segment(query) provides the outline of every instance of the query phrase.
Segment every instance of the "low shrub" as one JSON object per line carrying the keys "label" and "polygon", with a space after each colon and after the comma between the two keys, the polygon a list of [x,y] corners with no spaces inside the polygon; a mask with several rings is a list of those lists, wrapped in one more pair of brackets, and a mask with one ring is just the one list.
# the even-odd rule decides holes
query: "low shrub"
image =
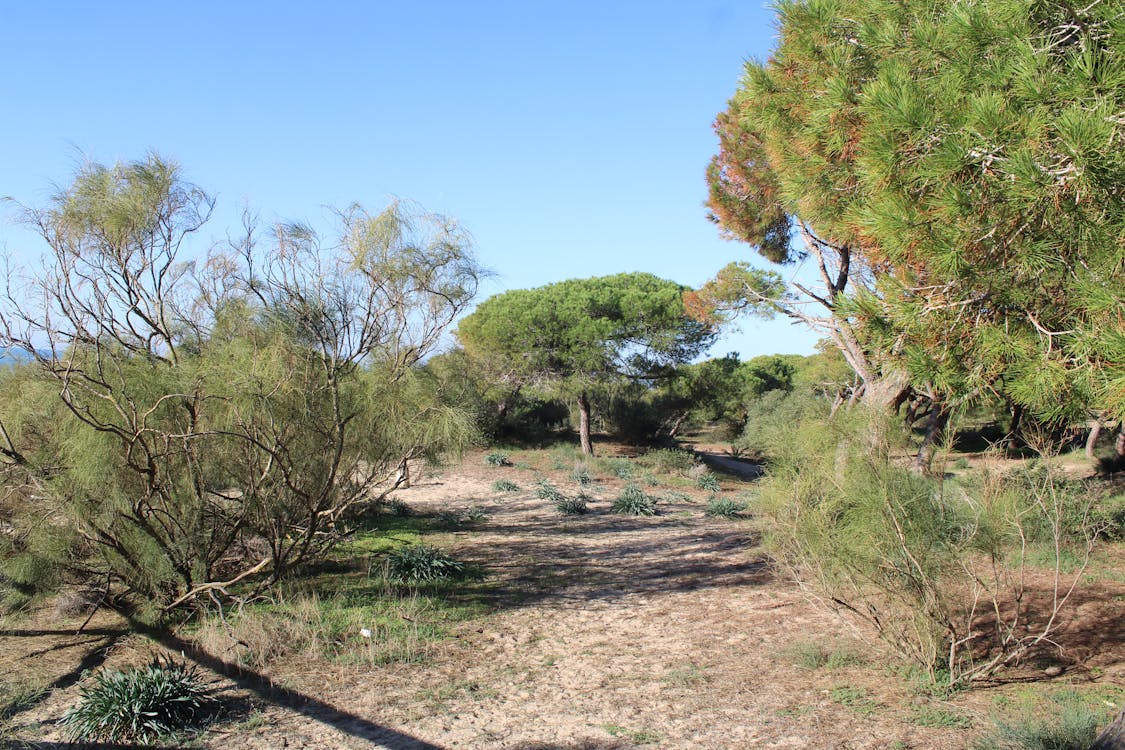
{"label": "low shrub", "polygon": [[638,486],[633,483],[624,488],[611,507],[612,513],[643,516],[656,516],[656,499],[646,493]]}
{"label": "low shrub", "polygon": [[[754,507],[766,523],[766,538],[775,560],[837,610],[866,621],[899,655],[925,672],[931,681],[953,689],[990,676],[1037,648],[1056,642],[1070,595],[1081,582],[1095,536],[1090,519],[1091,494],[1045,465],[1041,471],[981,475],[970,484],[917,475],[889,459],[882,427],[840,414],[835,420],[799,426],[790,432],[790,447],[779,446],[767,477],[760,483]],[[984,611],[1003,618],[991,628],[978,627]],[[1026,571],[1038,565],[1047,578],[1031,583]],[[1030,595],[1032,584],[1047,596],[1043,602]]]}
{"label": "low shrub", "polygon": [[710,500],[705,510],[705,515],[712,517],[737,518],[742,516],[747,507],[746,503],[732,499],[715,497]]}
{"label": "low shrub", "polygon": [[694,453],[686,450],[664,448],[650,451],[638,458],[638,462],[659,472],[671,474],[682,474],[688,472],[698,461]]}
{"label": "low shrub", "polygon": [[83,687],[78,704],[63,716],[62,723],[66,733],[72,740],[141,743],[154,742],[196,723],[216,702],[206,685],[195,669],[169,659],[157,659],[147,666],[121,671],[103,671],[94,678],[94,683]]}
{"label": "low shrub", "polygon": [[588,495],[580,494],[575,497],[563,497],[555,502],[555,507],[558,512],[563,515],[580,515],[588,513]]}
{"label": "low shrub", "polygon": [[1007,721],[997,721],[995,730],[978,739],[973,746],[973,750],[1085,750],[1091,746],[1098,733],[1098,727],[1106,718],[1107,710],[1093,710],[1078,694],[1069,691],[1053,697],[1054,706],[1041,704],[1036,706],[1034,711],[1028,710],[1016,719]]}
{"label": "low shrub", "polygon": [[697,478],[696,483],[697,487],[700,489],[712,492],[719,492],[722,488],[719,480],[714,474],[708,473],[704,473]]}
{"label": "low shrub", "polygon": [[519,486],[510,480],[502,479],[492,483],[491,487],[493,491],[500,492],[516,492],[520,490]]}
{"label": "low shrub", "polygon": [[486,455],[484,459],[486,465],[497,467],[502,467],[511,466],[512,463],[508,454],[500,452],[493,452]]}
{"label": "low shrub", "polygon": [[407,583],[420,583],[443,579],[461,579],[466,577],[467,571],[464,563],[456,560],[440,549],[421,544],[400,548],[387,557],[387,576],[392,580]]}
{"label": "low shrub", "polygon": [[583,486],[587,486],[593,483],[593,479],[587,467],[580,464],[575,466],[571,474],[571,478],[578,484]]}
{"label": "low shrub", "polygon": [[564,494],[548,480],[544,479],[537,482],[537,488],[535,492],[538,498],[554,502],[558,502],[564,498]]}

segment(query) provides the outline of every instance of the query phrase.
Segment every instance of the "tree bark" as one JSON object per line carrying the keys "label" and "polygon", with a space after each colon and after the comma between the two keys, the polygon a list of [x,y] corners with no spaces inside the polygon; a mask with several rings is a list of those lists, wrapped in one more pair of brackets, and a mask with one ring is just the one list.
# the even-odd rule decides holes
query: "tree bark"
{"label": "tree bark", "polygon": [[1125,457],[1125,419],[1123,419],[1117,436],[1115,442],[1115,452],[1118,458]]}
{"label": "tree bark", "polygon": [[895,412],[909,392],[909,379],[905,372],[894,370],[880,376],[865,381],[861,403],[884,415],[889,415]]}
{"label": "tree bark", "polygon": [[936,443],[941,437],[949,420],[949,410],[939,402],[933,402],[927,421],[924,437],[913,464],[913,470],[917,473],[924,473],[929,471],[932,460],[936,450]]}
{"label": "tree bark", "polygon": [[1096,459],[1095,450],[1097,442],[1099,438],[1102,426],[1100,420],[1095,419],[1090,426],[1090,430],[1085,445],[1085,454],[1087,458],[1092,461]]}
{"label": "tree bark", "polygon": [[1115,718],[1098,736],[1088,750],[1125,750],[1125,711],[1121,711]]}
{"label": "tree bark", "polygon": [[579,434],[582,453],[587,456],[593,456],[593,449],[590,434],[590,407],[587,393],[583,390],[578,397],[579,415]]}

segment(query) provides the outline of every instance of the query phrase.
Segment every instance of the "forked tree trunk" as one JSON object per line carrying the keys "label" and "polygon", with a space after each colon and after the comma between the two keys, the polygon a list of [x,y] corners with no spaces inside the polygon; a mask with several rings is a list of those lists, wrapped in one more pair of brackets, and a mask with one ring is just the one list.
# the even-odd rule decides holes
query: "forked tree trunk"
{"label": "forked tree trunk", "polygon": [[1121,711],[1115,718],[1112,723],[1105,728],[1090,747],[1089,750],[1125,750],[1125,711]]}
{"label": "forked tree trunk", "polygon": [[587,393],[583,390],[578,397],[579,415],[579,430],[581,449],[583,454],[587,456],[593,456],[593,450],[590,435],[590,407]]}

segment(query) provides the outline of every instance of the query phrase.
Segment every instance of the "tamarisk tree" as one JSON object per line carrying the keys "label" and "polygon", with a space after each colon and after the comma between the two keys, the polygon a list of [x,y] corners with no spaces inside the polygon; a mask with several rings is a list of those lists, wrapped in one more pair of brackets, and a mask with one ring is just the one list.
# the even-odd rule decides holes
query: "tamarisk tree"
{"label": "tamarisk tree", "polygon": [[441,402],[414,368],[475,293],[478,273],[466,234],[450,220],[395,204],[375,215],[355,206],[337,214],[338,238],[328,242],[303,224],[278,225],[260,237],[252,221],[241,238],[192,261],[183,257],[212,212],[213,198],[183,179],[177,166],[157,156],[111,167],[89,164],[43,208],[25,208],[24,217],[47,245],[41,271],[11,271],[0,315],[1,343],[33,352],[34,358],[0,403],[0,421],[5,421],[6,485],[21,502],[8,519],[0,584],[10,594],[33,594],[36,587],[72,577],[110,581],[119,601],[155,616],[204,594],[220,596],[236,585],[258,589],[323,553],[346,532],[350,509],[379,496],[404,458],[458,445],[468,434],[468,418]]}

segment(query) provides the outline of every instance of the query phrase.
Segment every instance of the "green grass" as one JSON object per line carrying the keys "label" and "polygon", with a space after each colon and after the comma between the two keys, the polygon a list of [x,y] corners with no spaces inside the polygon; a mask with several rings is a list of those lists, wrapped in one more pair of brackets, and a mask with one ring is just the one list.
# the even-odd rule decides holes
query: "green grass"
{"label": "green grass", "polygon": [[928,705],[921,705],[912,707],[910,722],[918,726],[933,728],[970,729],[973,723],[969,717],[937,707]]}
{"label": "green grass", "polygon": [[487,466],[500,467],[512,466],[509,454],[501,452],[492,452],[485,456],[484,461]]}
{"label": "green grass", "polygon": [[1114,709],[1105,704],[1111,702],[1120,705],[1120,690],[1113,693],[1117,701],[1109,701],[1100,690],[1080,691],[1067,689],[1047,697],[1037,693],[1025,695],[1018,703],[1016,710],[1005,716],[994,718],[995,728],[978,739],[973,745],[974,750],[1086,750],[1095,738],[1101,725],[1108,721]]}
{"label": "green grass", "polygon": [[494,492],[504,492],[506,493],[517,492],[521,489],[516,483],[506,479],[501,479],[492,483],[491,487]]}
{"label": "green grass", "polygon": [[868,691],[862,688],[843,685],[834,687],[830,692],[830,698],[834,702],[852,709],[856,713],[865,717],[869,717],[882,707],[874,700]]}
{"label": "green grass", "polygon": [[782,651],[783,655],[796,666],[810,670],[827,669],[832,670],[861,665],[866,661],[851,649],[842,646],[832,647],[818,641],[799,641]]}

